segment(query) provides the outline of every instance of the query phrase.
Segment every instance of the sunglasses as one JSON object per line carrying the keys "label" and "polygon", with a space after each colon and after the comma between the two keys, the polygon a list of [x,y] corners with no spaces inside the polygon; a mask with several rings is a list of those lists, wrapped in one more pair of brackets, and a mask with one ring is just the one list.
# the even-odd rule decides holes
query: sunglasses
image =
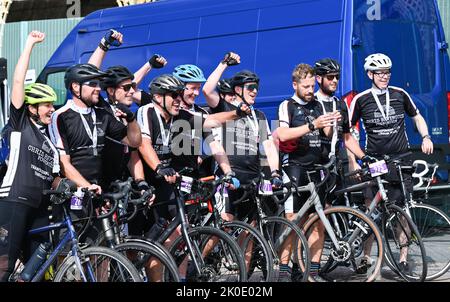
{"label": "sunglasses", "polygon": [[257,84],[247,84],[249,85],[244,85],[244,86],[248,91],[259,90],[259,85]]}
{"label": "sunglasses", "polygon": [[92,88],[96,88],[100,86],[100,81],[98,80],[93,80],[85,82],[82,84],[88,86]]}
{"label": "sunglasses", "polygon": [[171,92],[167,94],[169,95],[174,99],[178,98],[181,94],[183,92]]}
{"label": "sunglasses", "polygon": [[325,75],[325,77],[328,81],[332,81],[335,77],[337,81],[338,80],[340,79],[340,75],[338,74],[334,74],[336,75]]}
{"label": "sunglasses", "polygon": [[138,85],[134,82],[132,82],[132,83],[119,86],[121,88],[126,92],[130,91],[131,88],[133,88],[133,90],[136,90],[137,86]]}

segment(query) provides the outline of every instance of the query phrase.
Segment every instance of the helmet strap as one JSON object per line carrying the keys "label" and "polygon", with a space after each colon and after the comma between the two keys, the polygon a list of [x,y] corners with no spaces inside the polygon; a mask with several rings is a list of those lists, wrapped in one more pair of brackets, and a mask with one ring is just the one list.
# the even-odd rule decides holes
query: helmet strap
{"label": "helmet strap", "polygon": [[243,86],[238,86],[242,88],[241,94],[237,94],[237,96],[239,96],[244,103],[248,106],[251,107],[245,99],[244,94],[245,85],[241,85]]}
{"label": "helmet strap", "polygon": [[165,112],[170,116],[172,116],[168,110],[167,111],[166,104],[166,94],[163,94],[163,107],[162,107]]}
{"label": "helmet strap", "polygon": [[30,117],[37,125],[42,126],[47,126],[41,120],[39,114],[39,105],[31,105],[31,104],[27,106],[32,106],[36,108],[37,111],[36,114],[32,113],[29,109],[28,112]]}

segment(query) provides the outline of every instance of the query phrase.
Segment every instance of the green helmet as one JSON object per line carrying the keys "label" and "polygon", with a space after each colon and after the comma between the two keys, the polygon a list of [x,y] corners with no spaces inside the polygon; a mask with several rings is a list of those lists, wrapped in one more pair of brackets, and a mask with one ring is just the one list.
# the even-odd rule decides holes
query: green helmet
{"label": "green helmet", "polygon": [[24,99],[26,104],[34,105],[35,104],[50,102],[54,103],[57,99],[57,96],[54,90],[49,86],[45,84],[39,83],[34,83],[27,85],[25,88],[25,95]]}

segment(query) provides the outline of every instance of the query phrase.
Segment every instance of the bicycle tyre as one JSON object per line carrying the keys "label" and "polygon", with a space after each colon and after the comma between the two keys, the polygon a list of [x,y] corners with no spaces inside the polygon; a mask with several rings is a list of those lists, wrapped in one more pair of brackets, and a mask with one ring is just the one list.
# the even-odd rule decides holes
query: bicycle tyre
{"label": "bicycle tyre", "polygon": [[[308,246],[308,242],[302,230],[295,224],[284,217],[271,216],[263,219],[262,224],[262,232],[271,247],[274,254],[275,264],[280,266],[281,262],[280,256],[283,249],[283,245],[279,238],[283,234],[290,234],[294,235],[294,238],[292,246],[297,248],[291,249],[291,252],[295,250],[290,257],[288,265],[290,265],[292,273],[292,281],[297,282],[306,282],[309,275],[311,262],[310,253],[308,248],[301,248]],[[279,273],[279,268],[275,271]]]}
{"label": "bicycle tyre", "polygon": [[428,281],[434,280],[440,277],[448,271],[450,267],[450,241],[442,240],[450,235],[450,218],[440,209],[427,204],[415,203],[408,207],[409,213],[421,236],[425,248],[427,259],[427,276],[425,280]]}
{"label": "bicycle tyre", "polygon": [[253,274],[256,268],[260,269],[262,273],[261,281],[268,282],[274,281],[273,257],[268,243],[257,229],[247,223],[240,221],[234,221],[230,222],[224,222],[221,229],[224,231],[238,242],[239,234],[246,231],[248,235],[240,245],[241,250],[244,255],[250,240],[254,240],[256,245],[253,248],[247,276],[247,281],[255,282]]}
{"label": "bicycle tyre", "polygon": [[[213,247],[208,254],[201,258],[204,263],[199,276],[192,266],[188,267],[187,276],[186,274],[187,281],[194,282],[231,282],[245,282],[247,279],[247,275],[244,258],[237,243],[227,234],[221,230],[210,227],[205,226],[201,227],[195,227],[188,231],[188,235],[196,250],[194,252],[198,255],[207,249],[206,245],[212,241],[217,240]],[[169,249],[169,253],[173,256],[177,265],[180,265],[186,257],[190,257],[190,253],[187,250],[187,245],[183,236],[179,236],[174,242]],[[230,275],[223,280],[222,270],[225,272],[230,272]]]}
{"label": "bicycle tyre", "polygon": [[[95,277],[98,277],[98,269],[101,265],[100,273],[108,272],[108,276],[102,276],[93,280],[89,280],[87,281],[106,282],[143,282],[139,274],[139,273],[130,261],[124,256],[118,252],[106,247],[91,247],[81,250],[80,259],[85,270],[89,264],[94,264],[88,267],[93,271]],[[55,274],[54,282],[78,282],[83,281],[80,276],[80,273],[76,264],[73,256],[67,256]],[[117,279],[115,279],[115,275],[111,275],[116,272],[118,273]],[[107,269],[104,265],[108,265]]]}
{"label": "bicycle tyre", "polygon": [[[386,204],[387,212],[383,212],[382,225],[382,229],[384,240],[385,240],[386,262],[391,269],[406,281],[411,282],[421,282],[425,281],[427,274],[427,265],[425,248],[419,232],[412,220],[399,206],[392,204]],[[395,233],[397,233],[396,228],[397,226],[406,236],[408,232],[405,228],[408,227],[411,232],[407,244],[409,250],[413,247],[415,252],[411,253],[408,251],[408,255],[416,255],[413,260],[409,257],[408,263],[412,263],[411,268],[417,268],[414,273],[401,271],[399,265],[396,260],[400,258],[400,243],[398,245]]]}
{"label": "bicycle tyre", "polygon": [[114,247],[115,250],[126,256],[126,253],[131,251],[134,252],[138,252],[136,259],[129,259],[140,273],[141,278],[147,282],[152,282],[149,278],[145,271],[146,262],[150,259],[156,259],[162,265],[161,270],[161,275],[162,279],[157,281],[166,282],[179,282],[178,270],[175,264],[170,255],[162,254],[159,249],[155,247],[150,243],[128,241],[120,244]]}
{"label": "bicycle tyre", "polygon": [[[330,216],[337,214],[338,217],[347,217],[346,226],[346,231],[338,230],[332,225],[334,234],[337,238],[339,245],[344,253],[338,251],[330,239],[326,230],[325,232],[325,240],[321,258],[321,269],[319,273],[320,277],[326,281],[341,282],[373,282],[379,275],[383,261],[383,240],[378,227],[372,220],[359,210],[350,207],[342,206],[334,206],[324,210],[324,214],[330,222]],[[375,248],[372,243],[369,257],[371,261],[370,265],[365,273],[357,273],[357,262],[365,258],[364,251],[365,243],[374,238]],[[304,223],[303,229],[307,238],[309,238],[312,226],[320,219],[317,212]],[[332,270],[326,269],[328,265],[336,266]],[[354,237],[353,242],[348,242],[352,237]],[[315,281],[311,277],[309,281]]]}

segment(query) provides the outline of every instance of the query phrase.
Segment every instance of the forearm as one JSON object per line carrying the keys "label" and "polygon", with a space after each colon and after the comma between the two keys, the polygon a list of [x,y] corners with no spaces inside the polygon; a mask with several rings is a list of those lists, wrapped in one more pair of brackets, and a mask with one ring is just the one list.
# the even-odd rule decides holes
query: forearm
{"label": "forearm", "polygon": [[137,86],[139,86],[142,81],[147,74],[152,70],[152,67],[149,62],[146,62],[139,70],[134,73],[134,80],[132,81],[136,82]]}
{"label": "forearm", "polygon": [[217,141],[213,141],[209,144],[211,151],[211,152],[224,174],[228,174],[231,170],[231,166],[230,166],[228,158],[222,145]]}
{"label": "forearm", "polygon": [[353,155],[353,160],[357,160],[354,157],[355,156],[361,159],[365,154],[360,147],[360,146],[357,140],[353,137],[351,133],[345,133],[344,136],[344,140],[345,146],[349,152],[347,152],[347,154],[351,153],[352,157]]}
{"label": "forearm", "polygon": [[227,64],[223,63],[219,63],[219,64],[215,70],[211,73],[206,82],[204,85],[202,90],[208,105],[212,108],[215,108],[219,102],[219,96],[216,90],[217,84],[226,68],[227,68]]}
{"label": "forearm", "polygon": [[279,157],[278,152],[275,145],[273,141],[269,139],[263,142],[263,146],[266,154],[269,166],[271,171],[278,170],[279,168]]}
{"label": "forearm", "polygon": [[286,127],[281,127],[277,128],[277,133],[279,138],[281,142],[289,141],[290,140],[297,139],[309,133],[310,131],[308,127],[308,125],[302,125],[302,126],[290,128]]}
{"label": "forearm", "polygon": [[133,179],[138,180],[145,179],[143,164],[139,156],[139,155],[138,151],[132,151],[130,155],[130,159],[127,165],[130,173],[133,178]]}
{"label": "forearm", "polygon": [[156,153],[151,144],[151,140],[147,138],[144,138],[140,147],[139,146],[139,151],[142,157],[145,162],[152,170],[156,171],[156,167],[161,163]]}
{"label": "forearm", "polygon": [[414,118],[413,116],[413,120],[422,138],[423,136],[429,135],[428,128],[426,123],[422,115],[421,114],[417,114]]}
{"label": "forearm", "polygon": [[65,177],[75,182],[78,187],[88,187],[91,185],[70,162],[70,158],[64,158],[62,155],[61,160],[61,166]]}
{"label": "forearm", "polygon": [[224,123],[227,121],[232,120],[239,118],[235,111],[229,111],[227,112],[222,112],[208,115],[203,125],[204,130],[205,129],[209,129],[219,127]]}
{"label": "forearm", "polygon": [[100,68],[103,61],[105,57],[106,53],[106,51],[105,51],[99,47],[96,48],[96,49],[89,59],[88,63],[93,65],[97,67],[98,68]]}
{"label": "forearm", "polygon": [[24,85],[26,74],[29,64],[31,54],[34,44],[27,41],[25,45],[24,49],[20,56],[14,71],[13,81],[13,85],[11,93],[11,101],[15,108],[19,108],[23,105],[24,99]]}

